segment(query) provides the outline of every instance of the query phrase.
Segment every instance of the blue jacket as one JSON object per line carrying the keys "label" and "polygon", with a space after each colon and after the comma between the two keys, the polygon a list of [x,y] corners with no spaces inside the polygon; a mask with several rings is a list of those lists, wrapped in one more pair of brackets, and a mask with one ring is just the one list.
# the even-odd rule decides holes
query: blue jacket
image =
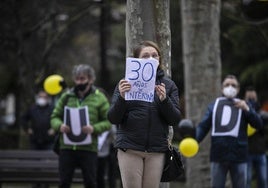
{"label": "blue jacket", "polygon": [[[240,110],[233,106],[233,99],[227,99],[223,97],[221,98],[217,98],[222,100],[225,104],[216,103],[217,100],[210,104],[202,120],[197,127],[196,134],[196,140],[200,143],[211,129],[211,140],[210,157],[210,161],[215,162],[246,162],[248,151],[248,143],[247,128],[248,124],[257,129],[260,129],[262,126],[262,121],[260,117],[253,108],[249,105],[250,108],[249,111]],[[223,113],[231,113],[232,115],[229,114],[231,118],[229,119],[225,116],[223,116]],[[214,108],[216,104],[219,105],[219,108]],[[218,116],[216,115],[218,112]]]}

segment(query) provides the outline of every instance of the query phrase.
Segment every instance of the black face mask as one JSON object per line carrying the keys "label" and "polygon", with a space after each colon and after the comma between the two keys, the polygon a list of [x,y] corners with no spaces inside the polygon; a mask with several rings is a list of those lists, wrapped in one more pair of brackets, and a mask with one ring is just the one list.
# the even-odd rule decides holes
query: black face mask
{"label": "black face mask", "polygon": [[258,102],[253,99],[248,99],[248,101],[255,110],[258,111],[260,110],[260,106]]}
{"label": "black face mask", "polygon": [[75,90],[78,91],[84,91],[88,85],[88,82],[87,82],[83,84],[79,84],[75,86]]}

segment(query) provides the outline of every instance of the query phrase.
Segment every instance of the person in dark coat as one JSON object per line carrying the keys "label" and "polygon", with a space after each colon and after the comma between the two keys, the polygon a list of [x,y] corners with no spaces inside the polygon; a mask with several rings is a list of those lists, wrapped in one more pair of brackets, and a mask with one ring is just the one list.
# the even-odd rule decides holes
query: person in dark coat
{"label": "person in dark coat", "polygon": [[[251,187],[252,174],[253,170],[255,171],[258,188],[266,188],[268,187],[267,183],[267,166],[266,151],[266,147],[265,143],[266,137],[265,133],[265,129],[264,127],[261,129],[257,130],[251,135],[249,135],[248,139],[249,145],[248,166],[247,172],[248,176],[247,183],[247,188]],[[261,114],[260,104],[259,104],[256,90],[252,87],[248,87],[245,92],[245,100],[255,109],[257,113],[259,113],[263,121],[265,120]]]}
{"label": "person in dark coat", "polygon": [[201,142],[211,129],[211,146],[210,151],[211,173],[211,187],[216,188],[224,188],[227,174],[229,171],[231,178],[233,188],[245,188],[247,180],[247,162],[248,148],[247,125],[250,123],[254,128],[258,129],[262,128],[262,121],[260,117],[252,106],[244,100],[237,98],[236,97],[239,92],[239,83],[237,79],[234,75],[228,75],[223,79],[222,86],[222,97],[218,97],[215,101],[208,105],[208,108],[203,118],[196,128],[196,141]]}
{"label": "person in dark coat", "polygon": [[[52,149],[54,140],[55,132],[51,127],[50,129],[50,116],[52,112],[54,107],[51,103],[49,95],[44,91],[43,90],[39,90],[35,98],[35,103],[23,114],[21,122],[24,130],[29,137],[29,139],[30,149],[35,150],[48,150]],[[49,187],[49,184],[36,183],[32,185],[32,188],[45,188]]]}
{"label": "person in dark coat", "polygon": [[30,147],[31,149],[36,150],[47,150],[52,149],[53,142],[54,138],[54,131],[50,126],[50,116],[53,110],[53,106],[50,102],[50,98],[46,92],[42,90],[40,90],[37,94],[35,100],[35,104],[32,105],[22,117],[22,124],[23,128],[28,135],[29,135]]}
{"label": "person in dark coat", "polygon": [[117,130],[115,146],[118,150],[117,156],[123,185],[124,188],[159,188],[160,181],[164,164],[164,154],[168,147],[168,140],[169,126],[175,126],[179,123],[181,116],[179,108],[179,98],[177,86],[175,84],[170,78],[165,77],[161,60],[161,56],[159,48],[153,41],[143,41],[134,49],[133,56],[135,58],[147,59],[152,58],[156,59],[159,63],[157,70],[156,77],[154,96],[153,102],[142,101],[138,100],[125,100],[125,93],[131,90],[131,84],[125,79],[120,80],[119,83],[116,87],[112,99],[112,103],[108,114],[108,118],[112,123],[117,125]]}

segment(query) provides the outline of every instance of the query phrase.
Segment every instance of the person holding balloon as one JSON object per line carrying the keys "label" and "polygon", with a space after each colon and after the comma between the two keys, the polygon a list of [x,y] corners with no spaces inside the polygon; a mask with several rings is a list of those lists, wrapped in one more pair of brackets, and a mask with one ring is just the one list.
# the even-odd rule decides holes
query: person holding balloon
{"label": "person holding balloon", "polygon": [[257,129],[263,128],[262,121],[260,117],[252,106],[244,100],[237,98],[236,97],[239,92],[239,83],[237,79],[234,75],[228,75],[223,79],[222,86],[222,96],[217,98],[215,101],[208,105],[208,108],[203,118],[196,128],[196,141],[201,142],[211,129],[211,146],[210,151],[211,173],[211,187],[220,188],[225,188],[226,177],[228,172],[230,173],[233,188],[245,188],[247,183],[247,167],[248,145],[247,126],[248,124]]}
{"label": "person holding balloon", "polygon": [[94,86],[95,76],[95,70],[90,66],[85,64],[75,65],[72,71],[72,76],[75,86],[69,91],[64,92],[58,100],[51,116],[51,125],[54,130],[60,133],[59,167],[60,184],[59,188],[70,188],[75,168],[78,167],[82,170],[85,188],[97,188],[97,163],[98,141],[98,135],[111,128],[111,124],[107,118],[107,113],[110,106],[107,98],[101,90]]}
{"label": "person holding balloon", "polygon": [[[264,128],[257,130],[248,125],[248,138],[249,146],[248,167],[248,171],[247,188],[251,188],[252,172],[253,167],[255,169],[257,182],[259,188],[266,188],[268,187],[267,182],[267,161],[265,151],[266,153],[266,145],[265,141],[266,139],[265,130]],[[245,92],[245,99],[259,114],[260,110],[260,104],[259,104],[256,90],[252,87],[248,87]],[[250,132],[250,127],[253,131]]]}

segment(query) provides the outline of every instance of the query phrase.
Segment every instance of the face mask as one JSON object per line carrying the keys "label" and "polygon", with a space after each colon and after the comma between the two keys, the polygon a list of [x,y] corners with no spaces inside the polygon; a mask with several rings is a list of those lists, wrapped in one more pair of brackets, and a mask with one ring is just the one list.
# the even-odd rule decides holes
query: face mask
{"label": "face mask", "polygon": [[257,111],[260,109],[260,106],[258,102],[254,99],[248,99],[248,101],[253,108]]}
{"label": "face mask", "polygon": [[87,82],[83,84],[79,84],[75,86],[75,90],[80,91],[84,91],[86,88],[88,84],[88,82]]}
{"label": "face mask", "polygon": [[224,87],[223,91],[223,95],[228,98],[234,98],[237,94],[237,89],[231,86],[227,86],[229,87]]}
{"label": "face mask", "polygon": [[249,97],[248,102],[252,104],[256,103],[256,100],[252,98],[250,98]]}
{"label": "face mask", "polygon": [[152,60],[157,61],[157,66],[159,66],[159,60],[155,58],[151,57],[147,59],[154,59]]}
{"label": "face mask", "polygon": [[36,99],[36,104],[40,106],[46,106],[48,103],[49,102],[45,99],[41,97],[40,97]]}

